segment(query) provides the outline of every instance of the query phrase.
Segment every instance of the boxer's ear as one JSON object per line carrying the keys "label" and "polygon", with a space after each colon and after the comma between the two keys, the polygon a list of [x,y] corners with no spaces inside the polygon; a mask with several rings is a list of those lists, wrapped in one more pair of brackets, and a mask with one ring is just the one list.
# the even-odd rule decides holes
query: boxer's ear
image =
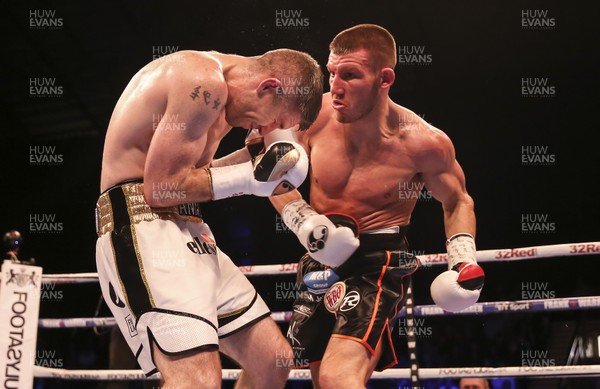
{"label": "boxer's ear", "polygon": [[257,93],[259,97],[261,97],[266,94],[268,93],[273,94],[277,94],[278,90],[281,86],[281,82],[279,79],[275,78],[268,78],[261,81],[256,90]]}
{"label": "boxer's ear", "polygon": [[389,88],[394,82],[395,78],[395,74],[393,69],[389,68],[382,68],[380,72],[381,82],[380,86],[384,88]]}

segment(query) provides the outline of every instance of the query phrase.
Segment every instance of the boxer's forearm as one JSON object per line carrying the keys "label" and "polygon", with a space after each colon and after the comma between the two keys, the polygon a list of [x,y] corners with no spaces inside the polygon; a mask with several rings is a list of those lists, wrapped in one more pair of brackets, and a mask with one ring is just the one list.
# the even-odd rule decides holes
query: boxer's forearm
{"label": "boxer's forearm", "polygon": [[297,190],[294,190],[287,193],[276,196],[269,197],[269,199],[279,214],[281,214],[284,207],[288,203],[293,201],[302,199],[301,193]]}
{"label": "boxer's forearm", "polygon": [[243,163],[249,161],[251,158],[248,148],[244,147],[218,159],[214,159],[210,164],[211,167],[217,167],[228,166]]}
{"label": "boxer's forearm", "polygon": [[210,175],[206,168],[194,168],[182,179],[177,179],[177,177],[166,178],[159,181],[152,180],[147,178],[144,179],[144,196],[147,203],[153,207],[167,207],[186,203],[211,201],[213,197],[212,186]]}
{"label": "boxer's forearm", "polygon": [[468,233],[475,237],[476,229],[476,219],[474,211],[474,200],[466,193],[454,201],[445,203],[443,204],[444,212],[444,220],[446,237],[449,238],[458,233]]}

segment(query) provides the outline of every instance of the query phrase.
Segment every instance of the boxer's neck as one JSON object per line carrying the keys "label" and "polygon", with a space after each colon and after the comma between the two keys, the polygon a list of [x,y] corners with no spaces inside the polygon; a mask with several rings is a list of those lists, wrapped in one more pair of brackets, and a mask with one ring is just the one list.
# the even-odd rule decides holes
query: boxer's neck
{"label": "boxer's neck", "polygon": [[394,126],[397,126],[397,118],[398,116],[393,107],[393,101],[386,96],[384,100],[383,97],[373,108],[369,113],[357,120],[350,123],[342,124],[345,130],[350,139],[356,142],[378,142],[383,138],[388,138],[393,131]]}

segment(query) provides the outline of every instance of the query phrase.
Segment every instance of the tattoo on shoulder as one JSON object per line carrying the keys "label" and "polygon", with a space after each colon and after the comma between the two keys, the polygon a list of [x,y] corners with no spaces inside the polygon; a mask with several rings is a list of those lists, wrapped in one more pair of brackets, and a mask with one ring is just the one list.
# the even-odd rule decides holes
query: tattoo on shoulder
{"label": "tattoo on shoulder", "polygon": [[189,96],[194,101],[199,98],[201,93],[202,93],[203,100],[205,105],[208,106],[212,101],[212,109],[217,110],[221,104],[220,97],[213,98],[211,92],[207,90],[204,90],[201,92],[202,86],[196,86],[192,91]]}
{"label": "tattoo on shoulder", "polygon": [[197,87],[193,89],[192,93],[190,95],[191,99],[194,100],[199,97],[201,86],[197,86]]}

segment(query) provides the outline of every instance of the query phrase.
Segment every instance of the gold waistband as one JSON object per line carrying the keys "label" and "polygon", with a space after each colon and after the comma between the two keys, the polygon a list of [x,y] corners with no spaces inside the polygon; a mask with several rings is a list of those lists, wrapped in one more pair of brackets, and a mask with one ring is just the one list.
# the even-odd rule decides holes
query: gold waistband
{"label": "gold waistband", "polygon": [[132,224],[136,224],[144,221],[152,221],[157,219],[168,220],[182,220],[200,223],[203,222],[200,211],[199,203],[187,203],[169,207],[159,208],[150,207],[146,202],[143,193],[143,183],[127,183],[122,185],[115,187],[101,194],[96,205],[96,226],[98,237],[114,230],[114,210],[110,198],[110,192],[114,190],[119,190],[123,192],[127,206],[127,213]]}

